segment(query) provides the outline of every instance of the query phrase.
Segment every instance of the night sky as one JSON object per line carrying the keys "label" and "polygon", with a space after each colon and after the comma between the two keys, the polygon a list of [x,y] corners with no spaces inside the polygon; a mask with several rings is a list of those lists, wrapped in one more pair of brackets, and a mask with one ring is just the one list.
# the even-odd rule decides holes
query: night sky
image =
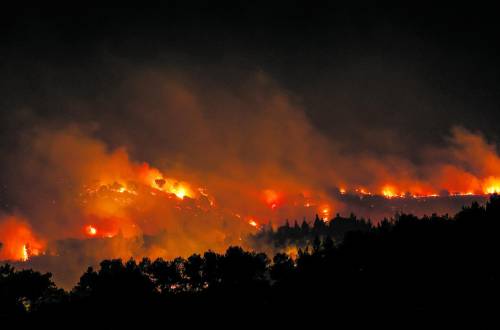
{"label": "night sky", "polygon": [[[103,97],[126,80],[131,70],[170,68],[186,72],[210,84],[234,86],[244,77],[258,71],[265,72],[292,96],[304,109],[315,126],[333,139],[342,140],[347,147],[408,154],[422,143],[440,143],[452,125],[459,125],[481,132],[495,142],[499,138],[496,127],[498,121],[499,91],[497,83],[499,54],[497,48],[498,25],[493,8],[458,6],[420,6],[393,8],[355,6],[349,8],[332,4],[327,1],[311,4],[306,1],[285,1],[272,4],[258,1],[201,4],[195,1],[170,1],[160,8],[76,8],[52,7],[13,9],[2,11],[0,86],[2,91],[1,106],[3,141],[7,141],[11,129],[19,124],[20,109],[30,108],[36,115],[46,118],[66,116],[78,120],[88,120],[92,115],[79,113],[66,105],[68,99],[85,102]],[[378,132],[384,139],[373,139],[372,132]]]}

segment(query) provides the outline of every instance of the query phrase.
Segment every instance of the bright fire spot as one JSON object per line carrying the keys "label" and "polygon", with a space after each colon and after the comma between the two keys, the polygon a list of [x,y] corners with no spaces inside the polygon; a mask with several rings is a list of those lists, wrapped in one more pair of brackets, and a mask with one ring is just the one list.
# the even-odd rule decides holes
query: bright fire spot
{"label": "bright fire spot", "polygon": [[0,260],[19,260],[24,261],[28,260],[30,256],[35,256],[43,253],[45,243],[32,232],[31,228],[24,219],[12,216],[10,217],[0,218],[0,241],[2,245],[0,249]]}
{"label": "bright fire spot", "polygon": [[500,193],[500,186],[491,186],[486,188],[486,193],[490,194],[499,193]]}
{"label": "bright fire spot", "polygon": [[258,226],[257,222],[253,221],[255,220],[250,220],[248,221],[249,225],[250,225],[254,227],[257,227]]}
{"label": "bright fire spot", "polygon": [[187,196],[187,192],[186,191],[183,187],[179,187],[179,188],[173,190],[173,193],[180,199],[184,199],[185,196]]}
{"label": "bright fire spot", "polygon": [[382,190],[382,195],[388,198],[392,198],[398,196],[393,187],[389,186],[384,186]]}
{"label": "bright fire spot", "polygon": [[194,194],[188,185],[173,179],[166,179],[161,176],[158,176],[159,172],[156,170],[150,170],[151,173],[148,176],[151,183],[151,187],[155,189],[175,195],[178,199],[183,199],[187,197],[193,198]]}
{"label": "bright fire spot", "polygon": [[363,188],[362,188],[355,189],[356,192],[362,195],[371,195],[371,193],[365,189]]}
{"label": "bright fire spot", "polygon": [[26,245],[25,243],[22,247],[21,256],[21,260],[23,261],[27,261],[29,258],[28,250]]}
{"label": "bright fire spot", "polygon": [[485,184],[484,185],[484,193],[489,194],[491,194],[500,193],[500,179],[499,179],[495,177],[491,177],[487,179]]}
{"label": "bright fire spot", "polygon": [[324,221],[328,221],[329,215],[330,215],[330,211],[329,207],[323,207],[321,210],[321,219]]}
{"label": "bright fire spot", "polygon": [[87,225],[85,229],[87,234],[91,236],[95,236],[97,233],[97,229],[93,226],[91,225]]}
{"label": "bright fire spot", "polygon": [[346,189],[344,188],[340,188],[339,190],[340,194],[344,195],[345,193],[346,195]]}
{"label": "bright fire spot", "polygon": [[285,249],[285,253],[290,256],[290,258],[295,260],[297,258],[298,254],[298,248],[295,246],[289,246]]}

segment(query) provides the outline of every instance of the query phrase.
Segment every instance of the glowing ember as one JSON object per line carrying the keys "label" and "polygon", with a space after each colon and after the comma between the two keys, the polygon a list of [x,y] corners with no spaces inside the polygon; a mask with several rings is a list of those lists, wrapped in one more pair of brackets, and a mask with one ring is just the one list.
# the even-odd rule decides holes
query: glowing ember
{"label": "glowing ember", "polygon": [[178,187],[180,188],[175,189],[172,191],[178,198],[183,199],[184,199],[185,196],[187,196],[187,192],[186,191],[183,187]]}
{"label": "glowing ember", "polygon": [[321,210],[321,216],[322,214],[321,219],[324,221],[328,221],[329,216],[330,212],[330,211],[329,207],[323,207]]}
{"label": "glowing ember", "polygon": [[248,224],[254,227],[257,227],[258,226],[257,222],[254,221],[254,220],[250,220],[249,219]]}
{"label": "glowing ember", "polygon": [[358,193],[362,195],[371,195],[371,193],[364,188],[359,188],[354,190],[356,191],[354,192]]}
{"label": "glowing ember", "polygon": [[147,174],[148,180],[150,180],[150,186],[155,189],[158,190],[175,195],[178,199],[183,199],[186,197],[192,198],[195,197],[194,194],[188,184],[179,182],[179,181],[172,179],[164,179],[163,176],[157,177],[153,179],[149,179],[150,177],[154,177],[161,173],[155,169],[149,169],[148,167],[149,174]]}
{"label": "glowing ember", "polygon": [[97,230],[94,226],[90,225],[89,225],[85,227],[85,230],[87,234],[91,236],[95,236],[97,234]]}

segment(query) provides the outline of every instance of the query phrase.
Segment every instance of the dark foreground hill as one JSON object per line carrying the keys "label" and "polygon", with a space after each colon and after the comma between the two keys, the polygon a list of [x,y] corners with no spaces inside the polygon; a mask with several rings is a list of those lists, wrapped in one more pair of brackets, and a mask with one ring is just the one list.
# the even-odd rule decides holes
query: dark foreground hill
{"label": "dark foreground hill", "polygon": [[[308,246],[299,249],[296,258],[280,253],[271,258],[265,254],[245,251],[238,247],[230,247],[223,255],[211,252],[173,260],[103,260],[99,269],[89,268],[70,292],[57,288],[49,275],[30,270],[16,270],[7,264],[0,268],[0,320],[82,320],[142,318],[148,320],[159,318],[182,320],[188,324],[237,316],[243,322],[267,317],[289,322],[295,320],[325,320],[334,324],[339,317],[382,319],[396,316],[411,319],[433,316],[452,318],[468,315],[478,316],[483,319],[498,312],[498,299],[500,291],[499,252],[500,197],[493,195],[484,207],[474,203],[452,217],[444,216],[416,217],[412,215],[400,215],[393,221],[383,221],[377,225],[365,224],[342,233],[343,240],[320,234]],[[282,235],[300,235],[300,229],[278,229],[280,240],[291,242],[295,239]]]}

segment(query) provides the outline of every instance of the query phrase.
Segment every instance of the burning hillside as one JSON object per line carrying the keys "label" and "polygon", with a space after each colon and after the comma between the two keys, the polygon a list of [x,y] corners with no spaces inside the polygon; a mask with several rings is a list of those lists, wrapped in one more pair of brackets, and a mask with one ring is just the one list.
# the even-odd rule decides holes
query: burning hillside
{"label": "burning hillside", "polygon": [[[109,150],[100,142],[72,128],[52,133],[44,132],[39,134],[34,147],[41,153],[32,159],[51,181],[40,186],[33,182],[32,190],[22,192],[32,196],[32,202],[25,211],[16,211],[28,217],[18,221],[15,216],[5,216],[1,222],[0,239],[3,244],[1,259],[23,260],[45,253],[56,256],[62,253],[52,242],[70,239],[90,239],[119,237],[129,239],[164,233],[163,238],[133,251],[125,245],[119,248],[115,247],[109,252],[118,257],[158,256],[173,257],[207,249],[223,249],[232,244],[242,245],[246,236],[271,220],[276,224],[288,219],[312,218],[316,213],[326,222],[338,213],[353,212],[376,221],[399,212],[425,213],[431,210],[435,212],[454,212],[462,205],[474,200],[484,201],[486,195],[498,191],[498,180],[492,176],[482,179],[457,168],[447,171],[454,174],[457,181],[447,177],[440,178],[435,182],[450,182],[451,186],[439,186],[422,181],[413,180],[414,184],[406,186],[406,181],[392,180],[390,184],[364,186],[344,185],[340,188],[330,188],[317,191],[293,178],[285,184],[279,180],[275,186],[267,187],[249,183],[233,184],[230,193],[245,192],[229,201],[225,191],[220,191],[221,185],[217,184],[214,188],[173,178],[145,163],[132,162],[124,149]],[[473,139],[481,139],[468,133],[459,131]],[[44,195],[40,194],[42,188],[51,192]],[[498,158],[489,158],[494,166]],[[106,257],[106,251],[102,251],[102,257]],[[453,168],[449,163],[444,168]]]}
{"label": "burning hillside", "polygon": [[[327,138],[313,126],[304,110],[266,76],[260,75],[244,84],[244,88],[206,88],[188,79],[180,81],[157,74],[144,74],[119,88],[120,99],[112,96],[95,104],[79,105],[91,108],[96,117],[75,126],[64,120],[55,122],[32,119],[37,124],[19,131],[15,146],[4,161],[1,177],[0,259],[21,261],[55,273],[56,280],[74,281],[70,274],[80,274],[83,268],[104,258],[157,257],[171,258],[208,250],[223,251],[230,245],[246,245],[246,237],[270,222],[277,225],[289,220],[313,219],[316,214],[325,221],[350,212],[375,221],[399,212],[426,213],[452,213],[473,200],[483,201],[486,195],[500,191],[500,159],[495,145],[479,134],[455,127],[440,146],[423,146],[410,158],[392,153],[352,150],[340,143]],[[106,109],[125,108],[125,116],[115,115],[109,118]],[[144,90],[143,85],[159,87]]]}

